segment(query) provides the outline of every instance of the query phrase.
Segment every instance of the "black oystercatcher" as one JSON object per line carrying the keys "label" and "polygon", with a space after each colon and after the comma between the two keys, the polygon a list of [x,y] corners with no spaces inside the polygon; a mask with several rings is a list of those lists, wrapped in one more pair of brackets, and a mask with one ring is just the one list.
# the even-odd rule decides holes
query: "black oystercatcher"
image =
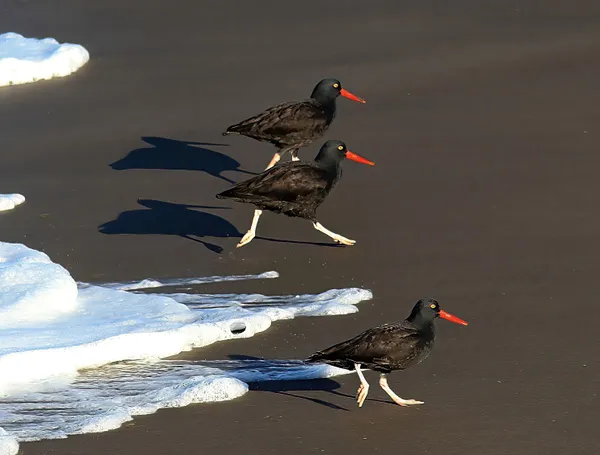
{"label": "black oystercatcher", "polygon": [[336,98],[340,95],[358,102],[365,103],[362,99],[342,88],[341,83],[335,79],[323,79],[315,87],[309,99],[282,103],[269,108],[257,115],[249,118],[237,124],[229,126],[223,135],[234,134],[240,134],[262,142],[269,142],[278,148],[267,168],[268,169],[277,163],[285,152],[291,152],[292,160],[297,161],[298,149],[321,137],[329,127],[336,114]]}
{"label": "black oystercatcher", "polygon": [[255,236],[257,224],[263,210],[281,213],[291,217],[299,217],[312,221],[315,228],[324,233],[339,243],[352,246],[356,241],[344,237],[328,230],[316,220],[316,210],[331,191],[341,176],[341,162],[345,158],[364,164],[374,165],[374,163],[349,151],[342,141],[330,140],[323,145],[313,162],[294,161],[285,163],[269,169],[258,175],[240,183],[216,196],[221,199],[227,198],[239,202],[252,204],[259,208],[255,212],[251,227],[238,244],[238,248],[250,242]]}
{"label": "black oystercatcher", "polygon": [[397,396],[388,385],[386,375],[395,370],[402,370],[422,362],[430,353],[435,343],[435,329],[434,320],[438,317],[466,326],[467,322],[440,309],[438,302],[431,298],[424,298],[417,302],[408,318],[404,321],[391,324],[384,324],[370,329],[349,340],[340,343],[310,356],[306,361],[325,363],[349,370],[355,369],[361,382],[357,394],[358,407],[362,407],[368,393],[369,387],[360,367],[380,372],[380,379],[379,383],[383,390],[400,406],[418,405],[424,403],[413,399],[403,399]]}

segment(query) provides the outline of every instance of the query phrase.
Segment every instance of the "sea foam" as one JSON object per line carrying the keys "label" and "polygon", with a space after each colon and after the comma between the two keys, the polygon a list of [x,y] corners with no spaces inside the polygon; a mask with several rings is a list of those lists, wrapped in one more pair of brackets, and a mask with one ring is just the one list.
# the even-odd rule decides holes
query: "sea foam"
{"label": "sea foam", "polygon": [[0,35],[0,86],[14,85],[66,76],[76,71],[89,61],[89,53],[82,45],[66,43],[61,44],[53,38],[38,39],[34,38],[28,38],[16,33],[5,33]]}
{"label": "sea foam", "polygon": [[[323,365],[307,365],[300,361],[286,360],[241,359],[216,362],[185,362],[163,359],[183,351],[230,339],[250,337],[269,328],[274,321],[302,316],[340,315],[357,311],[356,304],[373,297],[370,291],[358,288],[334,289],[317,294],[270,296],[259,294],[208,294],[185,292],[200,284],[223,281],[277,278],[277,272],[227,277],[156,279],[101,285],[76,282],[65,268],[55,263],[45,254],[22,245],[0,242],[0,429],[0,455],[14,452],[17,441],[61,438],[73,434],[105,431],[116,428],[136,415],[152,413],[161,408],[185,406],[189,404],[230,400],[247,393],[249,382],[269,380],[308,379],[343,374],[347,371]],[[159,292],[167,285],[173,292]]]}

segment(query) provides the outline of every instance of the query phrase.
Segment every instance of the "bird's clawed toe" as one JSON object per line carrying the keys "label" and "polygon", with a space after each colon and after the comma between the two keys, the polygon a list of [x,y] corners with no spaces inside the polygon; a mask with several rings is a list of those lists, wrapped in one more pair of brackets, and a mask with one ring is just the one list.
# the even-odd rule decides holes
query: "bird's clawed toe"
{"label": "bird's clawed toe", "polygon": [[368,384],[366,387],[362,382],[357,391],[357,395],[356,399],[359,407],[362,407],[367,396],[369,387]]}
{"label": "bird's clawed toe", "polygon": [[345,245],[350,246],[354,245],[356,242],[355,240],[350,239],[340,236],[338,238],[334,238],[334,241],[337,243]]}
{"label": "bird's clawed toe", "polygon": [[406,407],[414,405],[420,405],[424,404],[424,402],[412,399],[403,399],[399,398],[394,400],[395,403],[401,406]]}
{"label": "bird's clawed toe", "polygon": [[357,394],[356,396],[358,401],[358,398],[361,394],[364,388],[364,385],[361,383],[358,388],[357,390]]}
{"label": "bird's clawed toe", "polygon": [[243,237],[237,245],[236,248],[239,248],[247,244],[253,240],[255,236],[255,233],[251,231],[248,231]]}

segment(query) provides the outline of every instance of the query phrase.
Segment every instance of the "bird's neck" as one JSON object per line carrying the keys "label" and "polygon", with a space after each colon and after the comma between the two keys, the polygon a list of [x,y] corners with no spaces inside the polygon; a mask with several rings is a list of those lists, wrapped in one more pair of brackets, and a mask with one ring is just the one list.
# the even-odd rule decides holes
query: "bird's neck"
{"label": "bird's neck", "polygon": [[336,108],[336,99],[329,96],[326,96],[321,94],[317,92],[313,92],[310,97],[315,100],[322,106],[326,109],[335,112]]}
{"label": "bird's neck", "polygon": [[319,152],[315,160],[318,166],[329,171],[337,176],[340,174],[341,167],[341,163],[339,159],[329,156],[326,154]]}
{"label": "bird's neck", "polygon": [[425,318],[420,314],[418,313],[413,315],[411,314],[407,319],[414,327],[421,332],[435,333],[435,328],[434,321],[429,318]]}

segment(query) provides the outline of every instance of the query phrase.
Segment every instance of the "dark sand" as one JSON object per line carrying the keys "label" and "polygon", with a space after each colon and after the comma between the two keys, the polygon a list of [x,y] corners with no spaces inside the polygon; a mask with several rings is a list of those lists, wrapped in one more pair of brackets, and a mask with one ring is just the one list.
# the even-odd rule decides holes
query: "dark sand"
{"label": "dark sand", "polygon": [[[439,322],[439,346],[422,366],[392,376],[390,383],[402,397],[423,399],[427,404],[415,410],[390,405],[371,373],[372,393],[362,410],[355,407],[356,377],[272,385],[269,390],[253,391],[236,401],[161,411],[108,433],[21,445],[23,454],[176,454],[180,453],[309,454],[591,454],[600,447],[598,423],[600,203],[600,11],[597,0],[406,2],[343,2],[139,1],[11,1],[1,8],[0,29],[85,44],[92,61],[70,78],[0,89],[0,192],[23,192],[28,202],[0,218],[0,238],[45,251],[81,281],[100,281],[280,271],[281,279],[211,286],[206,291],[318,292],[335,287],[361,286],[372,289],[376,297],[353,316],[305,319],[280,323],[254,339],[224,343],[189,353],[186,357],[220,359],[232,355],[298,359],[378,323],[403,318],[419,296],[436,296],[444,308],[471,322],[467,328]],[[214,195],[245,176],[234,169],[258,171],[268,163],[274,149],[249,139],[219,135],[223,128],[276,102],[308,96],[317,79],[334,76],[369,103],[339,102],[339,116],[326,137],[344,139],[351,149],[377,162],[375,168],[345,162],[343,180],[320,211],[323,225],[358,241],[355,247],[335,248],[307,222],[267,214],[259,223],[259,239],[236,251],[237,238],[225,237],[248,229],[252,208],[214,199]],[[312,159],[320,143],[301,151],[301,158]],[[185,141],[229,144],[188,148]],[[225,209],[187,209],[184,204],[229,207]],[[197,236],[207,245],[185,238]]]}

